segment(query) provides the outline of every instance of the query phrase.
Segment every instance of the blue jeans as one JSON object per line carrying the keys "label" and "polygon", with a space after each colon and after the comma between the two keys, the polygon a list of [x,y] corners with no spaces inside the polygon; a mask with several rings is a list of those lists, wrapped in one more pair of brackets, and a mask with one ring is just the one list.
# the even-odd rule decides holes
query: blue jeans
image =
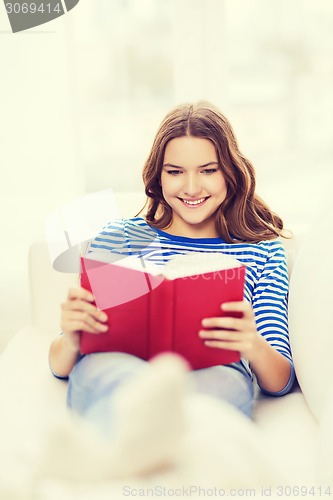
{"label": "blue jeans", "polygon": [[[69,377],[67,400],[68,407],[89,421],[97,425],[103,434],[110,435],[112,424],[112,397],[115,391],[123,382],[131,377],[135,377],[147,362],[129,354],[113,352],[95,353],[84,356],[74,367]],[[240,362],[232,365],[220,365],[212,367],[188,372],[190,383],[196,392],[210,395],[228,402],[246,415],[251,417],[254,397],[254,389],[252,379]]]}

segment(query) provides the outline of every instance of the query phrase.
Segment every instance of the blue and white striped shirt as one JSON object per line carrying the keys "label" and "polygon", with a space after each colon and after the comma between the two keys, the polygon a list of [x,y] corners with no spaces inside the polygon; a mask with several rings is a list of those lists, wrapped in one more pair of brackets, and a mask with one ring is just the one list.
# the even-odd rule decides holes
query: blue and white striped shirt
{"label": "blue and white striped shirt", "polygon": [[[163,265],[176,254],[187,254],[192,252],[223,253],[236,259],[246,266],[246,271],[244,299],[251,303],[255,316],[257,330],[266,340],[269,344],[289,360],[291,367],[291,377],[283,391],[268,394],[277,395],[282,395],[288,392],[292,387],[295,377],[289,340],[288,327],[288,273],[284,248],[279,240],[270,240],[257,243],[245,243],[241,242],[227,243],[221,238],[191,238],[173,235],[148,225],[144,218],[137,217],[130,219],[119,219],[107,225],[101,232],[90,244],[88,252],[98,253],[101,260],[108,260],[109,254],[134,255],[142,256],[157,265]],[[243,366],[252,374],[247,360],[242,359]]]}

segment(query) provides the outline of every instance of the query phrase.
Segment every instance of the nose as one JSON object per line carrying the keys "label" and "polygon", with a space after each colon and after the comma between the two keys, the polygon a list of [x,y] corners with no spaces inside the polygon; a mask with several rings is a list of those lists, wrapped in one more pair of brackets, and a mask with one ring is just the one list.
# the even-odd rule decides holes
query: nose
{"label": "nose", "polygon": [[195,197],[199,195],[200,194],[202,189],[200,181],[197,174],[193,174],[191,173],[186,176],[185,182],[183,188],[184,194],[185,194],[191,197]]}

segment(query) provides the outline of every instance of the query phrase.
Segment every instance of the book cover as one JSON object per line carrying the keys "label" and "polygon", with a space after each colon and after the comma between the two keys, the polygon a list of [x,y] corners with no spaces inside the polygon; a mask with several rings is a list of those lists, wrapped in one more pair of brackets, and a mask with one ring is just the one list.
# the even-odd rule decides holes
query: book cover
{"label": "book cover", "polygon": [[198,335],[203,317],[225,316],[220,306],[224,302],[243,300],[245,272],[245,267],[236,260],[222,254],[208,254],[199,252],[190,254],[176,256],[164,266],[158,266],[137,257],[128,257],[112,262],[105,262],[93,259],[91,256],[81,257],[81,286],[93,293],[97,308],[104,311],[108,316],[108,329],[107,333],[91,334],[84,331],[81,336],[81,353],[112,351],[126,352],[147,360],[160,352],[172,351],[182,355],[190,364],[195,369],[234,362],[240,360],[238,352],[207,347]]}

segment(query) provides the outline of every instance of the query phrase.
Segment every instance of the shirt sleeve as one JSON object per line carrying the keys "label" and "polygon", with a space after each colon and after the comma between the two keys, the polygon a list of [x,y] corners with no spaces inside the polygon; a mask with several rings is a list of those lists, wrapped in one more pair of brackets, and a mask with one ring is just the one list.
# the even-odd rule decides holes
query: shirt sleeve
{"label": "shirt sleeve", "polygon": [[122,219],[118,219],[106,225],[96,237],[90,243],[87,253],[98,253],[102,258],[103,254],[107,256],[111,254],[131,255],[131,248],[125,227],[125,221]]}
{"label": "shirt sleeve", "polygon": [[282,396],[291,390],[295,380],[295,375],[289,338],[288,321],[288,300],[289,282],[287,265],[285,252],[282,243],[277,240],[269,242],[269,248],[266,261],[255,287],[252,297],[252,305],[255,316],[256,324],[258,332],[263,336],[270,345],[288,359],[291,369],[289,381],[281,391],[275,392],[270,392],[261,388],[265,393],[276,396]]}
{"label": "shirt sleeve", "polygon": [[[143,257],[147,257],[156,248],[160,249],[158,242],[158,238],[155,231],[150,228],[142,218],[134,218],[132,219],[118,219],[106,225],[103,229],[91,242],[88,249],[88,254],[96,254],[96,260],[103,260],[109,262],[130,256]],[[90,255],[90,257],[95,257],[94,255]]]}
{"label": "shirt sleeve", "polygon": [[67,376],[63,376],[57,375],[55,372],[54,373],[50,367],[51,372],[54,377],[58,379],[67,381],[69,377]]}

